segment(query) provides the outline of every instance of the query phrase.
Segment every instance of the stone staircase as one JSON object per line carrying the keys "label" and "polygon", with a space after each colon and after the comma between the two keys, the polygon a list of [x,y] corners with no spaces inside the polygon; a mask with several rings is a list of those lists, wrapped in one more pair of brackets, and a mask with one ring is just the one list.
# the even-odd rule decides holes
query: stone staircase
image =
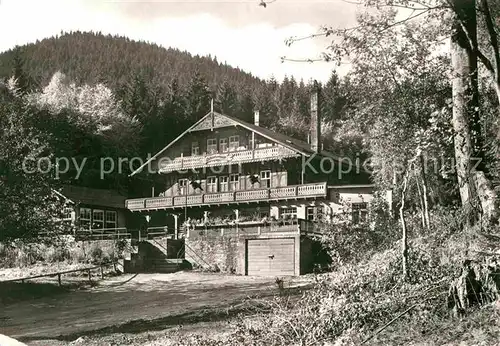
{"label": "stone staircase", "polygon": [[151,267],[149,269],[150,272],[155,273],[171,273],[176,272],[182,269],[183,264],[184,260],[182,259],[152,259],[150,263],[151,263]]}
{"label": "stone staircase", "polygon": [[124,271],[131,273],[172,273],[181,270],[185,268],[185,260],[182,258],[178,258],[184,245],[183,240],[161,239],[139,241],[136,246],[137,251],[130,252],[130,258],[126,258],[124,262]]}

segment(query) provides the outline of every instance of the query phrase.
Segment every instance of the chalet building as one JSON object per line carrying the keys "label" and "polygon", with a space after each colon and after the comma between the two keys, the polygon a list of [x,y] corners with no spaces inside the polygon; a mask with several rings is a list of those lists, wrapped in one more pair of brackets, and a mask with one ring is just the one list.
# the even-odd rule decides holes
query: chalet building
{"label": "chalet building", "polygon": [[[304,233],[311,230],[311,222],[319,220],[334,222],[339,214],[347,212],[349,218],[354,222],[362,222],[366,217],[373,190],[367,173],[324,150],[320,141],[321,135],[318,92],[311,94],[311,125],[308,143],[286,135],[274,132],[259,125],[259,113],[256,112],[253,124],[212,110],[135,171],[132,175],[148,172],[151,179],[152,196],[126,200],[126,206],[129,210],[147,215],[151,227],[167,224],[176,238],[181,229],[186,239],[186,255],[189,248],[197,247],[193,240],[203,241],[207,236],[232,237],[237,239],[235,244],[236,258],[233,270],[242,274],[298,274],[309,271],[312,264],[306,259]],[[276,264],[273,269],[269,261]]]}

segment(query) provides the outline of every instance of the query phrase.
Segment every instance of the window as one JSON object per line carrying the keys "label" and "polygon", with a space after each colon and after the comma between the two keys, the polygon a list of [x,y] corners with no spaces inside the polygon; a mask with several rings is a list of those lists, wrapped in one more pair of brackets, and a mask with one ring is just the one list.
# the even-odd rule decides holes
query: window
{"label": "window", "polygon": [[314,220],[315,216],[315,208],[313,207],[307,207],[306,212],[306,219],[311,221]]}
{"label": "window", "polygon": [[225,192],[229,191],[228,178],[228,176],[223,176],[219,178],[220,188],[220,192]]}
{"label": "window", "polygon": [[91,227],[91,209],[89,208],[80,208],[80,226],[85,229],[90,229]]}
{"label": "window", "polygon": [[271,171],[269,170],[265,171],[261,171],[261,177],[260,187],[263,188],[270,188],[271,186]]}
{"label": "window", "polygon": [[317,221],[322,219],[323,217],[323,208],[319,206],[310,206],[306,208],[306,219],[312,221]]}
{"label": "window", "polygon": [[180,195],[184,195],[187,194],[187,179],[179,179],[178,182],[178,191]]}
{"label": "window", "polygon": [[71,222],[73,218],[73,208],[67,207],[63,209],[62,214],[62,221],[69,222]]}
{"label": "window", "polygon": [[93,209],[93,218],[92,229],[103,229],[104,227],[104,211],[102,210]]}
{"label": "window", "polygon": [[199,155],[200,153],[199,143],[197,142],[193,142],[191,148],[191,155],[194,156]]}
{"label": "window", "polygon": [[219,142],[219,147],[221,152],[227,152],[228,150],[228,139],[226,138],[221,138]]}
{"label": "window", "polygon": [[207,153],[210,154],[217,153],[217,140],[215,139],[207,139]]}
{"label": "window", "polygon": [[217,178],[214,176],[212,176],[207,178],[207,191],[208,193],[213,192],[217,192]]}
{"label": "window", "polygon": [[281,209],[280,216],[285,219],[296,219],[297,217],[297,208],[295,207],[286,207]]}
{"label": "window", "polygon": [[233,136],[230,136],[229,139],[229,149],[230,151],[234,151],[238,150],[239,146],[239,136],[237,135]]}
{"label": "window", "polygon": [[363,223],[367,221],[368,212],[367,209],[367,203],[353,203],[352,206],[352,222],[355,224]]}
{"label": "window", "polygon": [[110,229],[115,229],[117,225],[117,215],[115,211],[106,211],[106,220],[105,228]]}
{"label": "window", "polygon": [[230,177],[230,190],[233,191],[239,190],[239,174],[231,174]]}

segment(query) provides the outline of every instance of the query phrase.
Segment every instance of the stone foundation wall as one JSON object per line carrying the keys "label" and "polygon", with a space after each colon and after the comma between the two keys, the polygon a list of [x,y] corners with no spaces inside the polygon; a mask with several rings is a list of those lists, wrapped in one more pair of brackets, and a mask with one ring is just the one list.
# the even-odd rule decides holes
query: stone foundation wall
{"label": "stone foundation wall", "polygon": [[238,239],[234,237],[201,237],[194,239],[185,239],[185,259],[195,267],[202,267],[206,269],[230,273],[244,274],[245,263],[244,262],[244,240]]}

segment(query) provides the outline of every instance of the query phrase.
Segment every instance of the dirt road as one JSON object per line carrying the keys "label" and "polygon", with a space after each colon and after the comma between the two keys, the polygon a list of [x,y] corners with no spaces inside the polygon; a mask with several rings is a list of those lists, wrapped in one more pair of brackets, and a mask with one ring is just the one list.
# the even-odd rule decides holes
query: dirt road
{"label": "dirt road", "polygon": [[276,293],[276,285],[273,279],[198,273],[187,273],[181,272],[172,274],[153,274],[125,275],[104,281],[97,287],[89,289],[64,293],[55,296],[40,298],[0,307],[0,333],[13,337],[21,341],[52,339],[74,340],[80,335],[109,332],[138,332],[146,330],[159,330],[178,323],[183,323],[183,316],[195,312],[203,312],[205,308],[224,307],[251,295]]}

